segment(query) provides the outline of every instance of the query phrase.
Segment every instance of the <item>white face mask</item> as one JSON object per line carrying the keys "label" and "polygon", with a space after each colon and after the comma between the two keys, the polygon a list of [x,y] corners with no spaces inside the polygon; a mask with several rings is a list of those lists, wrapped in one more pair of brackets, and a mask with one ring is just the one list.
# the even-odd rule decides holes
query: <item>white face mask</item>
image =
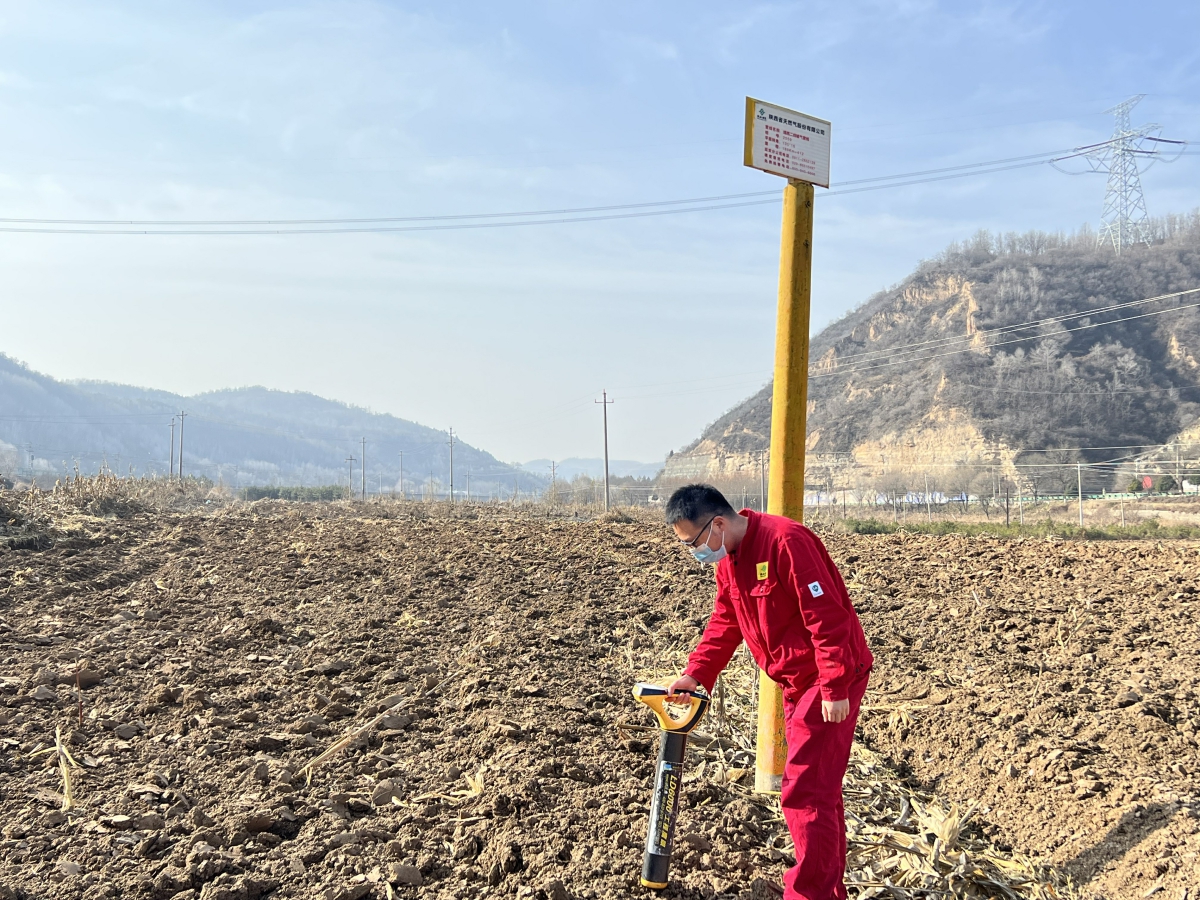
{"label": "white face mask", "polygon": [[716,564],[727,555],[724,544],[725,534],[722,530],[721,545],[715,551],[709,547],[707,541],[696,548],[692,548],[691,552],[697,561],[707,564]]}

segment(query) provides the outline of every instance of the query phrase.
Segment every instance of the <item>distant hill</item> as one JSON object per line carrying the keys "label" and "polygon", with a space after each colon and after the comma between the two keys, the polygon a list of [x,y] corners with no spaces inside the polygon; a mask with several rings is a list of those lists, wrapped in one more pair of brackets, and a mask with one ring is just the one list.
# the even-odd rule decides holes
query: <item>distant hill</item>
{"label": "distant hill", "polygon": [[[366,437],[367,483],[369,492],[398,490],[401,451],[407,492],[426,491],[431,479],[438,494],[449,489],[448,434],[389,415],[375,413],[306,393],[292,393],[256,387],[217,391],[189,397],[143,388],[98,382],[62,383],[0,354],[0,474],[23,481],[35,475],[46,484],[78,467],[83,473],[93,473],[105,466],[121,474],[166,474],[170,465],[170,422],[174,414],[185,410],[184,472],[243,486],[270,484],[308,485],[348,483],[348,456],[355,456],[354,484],[361,485],[361,438]],[[540,488],[548,480],[517,469],[470,445],[456,442],[454,457],[455,493],[466,490],[468,475],[475,495],[496,491],[511,492],[516,478],[523,490]]]}
{"label": "distant hill", "polygon": [[[602,479],[604,472],[604,458],[572,458],[555,461],[557,478],[568,481],[580,475],[595,479]],[[663,468],[663,462],[647,463],[629,460],[620,460],[610,459],[609,472],[611,477],[654,478]],[[533,474],[549,474],[552,460],[547,459],[538,459],[521,464],[521,468]]]}
{"label": "distant hill", "polygon": [[[862,478],[933,476],[938,481],[954,465],[991,466],[1032,477],[1044,468],[1048,481],[1075,479],[1075,463],[1093,463],[1089,476],[1095,489],[1106,485],[1102,463],[1168,442],[1200,419],[1200,292],[1146,303],[1145,299],[1200,287],[1200,213],[1155,220],[1153,245],[1135,247],[1119,255],[1096,246],[1094,233],[1002,235],[980,234],[919,265],[902,283],[875,296],[813,338],[810,356],[808,483],[831,483],[837,470]],[[708,425],[700,437],[667,460],[666,478],[757,478],[756,451],[770,445],[771,384]]]}

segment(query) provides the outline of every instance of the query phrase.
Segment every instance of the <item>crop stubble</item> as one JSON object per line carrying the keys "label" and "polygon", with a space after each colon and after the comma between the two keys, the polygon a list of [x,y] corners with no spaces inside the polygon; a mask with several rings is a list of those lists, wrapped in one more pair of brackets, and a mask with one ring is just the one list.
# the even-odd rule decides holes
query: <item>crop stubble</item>
{"label": "crop stubble", "polygon": [[[263,503],[199,515],[132,514],[123,520],[80,519],[48,549],[0,551],[0,822],[0,896],[207,898],[414,896],[621,897],[635,894],[655,738],[627,692],[633,679],[670,673],[693,643],[711,603],[711,576],[690,562],[657,524],[558,520],[494,511],[360,515],[344,507]],[[1196,797],[1198,548],[1189,544],[1020,542],[899,535],[826,537],[860,611],[878,662],[861,724],[848,807],[863,816],[893,787],[980,806],[970,826],[975,840],[1051,859],[1083,885],[1082,895],[1137,898],[1156,887],[1172,900],[1199,884]],[[687,785],[672,896],[767,896],[791,857],[776,810],[747,793],[749,679],[742,664],[726,684],[726,718],[710,718]],[[309,772],[301,769],[346,733],[395,706],[376,726]],[[75,807],[64,812],[62,770],[69,768]],[[60,765],[54,727],[79,768]],[[871,835],[851,818],[861,848]]]}

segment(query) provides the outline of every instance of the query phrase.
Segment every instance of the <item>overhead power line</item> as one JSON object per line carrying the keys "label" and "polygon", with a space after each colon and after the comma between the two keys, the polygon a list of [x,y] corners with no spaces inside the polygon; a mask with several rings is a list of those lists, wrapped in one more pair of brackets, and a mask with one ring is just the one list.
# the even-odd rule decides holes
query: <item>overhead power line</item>
{"label": "overhead power line", "polygon": [[899,350],[888,348],[838,356],[838,362],[853,360],[868,362],[873,357],[880,357],[902,353],[914,354],[957,344],[973,342],[977,336],[994,337],[1082,318],[1176,298],[1200,292],[1200,288],[1196,288],[1064,314],[981,330],[973,334],[957,335],[910,344]]}
{"label": "overhead power line", "polygon": [[[924,362],[973,351],[972,344],[979,338],[987,339],[989,348],[1029,341],[1035,336],[1011,337],[1021,331],[1090,317],[1099,313],[1116,311],[1146,304],[1200,293],[1200,287],[1118,304],[991,329],[983,329],[971,335],[962,335],[890,350],[870,351],[838,358],[838,368],[827,372],[810,371],[810,379],[852,375],[900,365]],[[1048,337],[1108,326],[1194,308],[1200,308],[1200,303],[1173,305],[1164,309],[1061,329]],[[644,393],[631,393],[622,399],[630,400],[709,393],[752,383],[748,381],[740,383],[728,383],[712,387],[702,387]],[[842,366],[844,360],[861,358],[858,365]],[[636,391],[646,386],[630,386],[629,390]],[[1199,386],[1179,386],[1181,390]],[[995,337],[1007,337],[1002,341],[995,341]],[[753,383],[762,383],[758,378]]]}
{"label": "overhead power line", "polygon": [[[779,192],[773,190],[669,200],[599,206],[489,213],[397,217],[298,219],[147,220],[0,218],[0,233],[51,234],[169,235],[186,236],[209,235],[241,236],[254,235],[390,233],[497,228],[565,224],[639,218],[766,205],[780,203]],[[834,183],[836,189],[817,196],[829,197],[989,174],[1052,163],[1068,150],[1056,151]]]}
{"label": "overhead power line", "polygon": [[1066,396],[1105,396],[1143,394],[1165,393],[1196,390],[1200,390],[1200,384],[1120,390],[1081,391],[1055,390],[1050,391],[1040,390],[1014,389],[967,383],[963,383],[958,386],[974,388],[984,391],[1019,394]]}
{"label": "overhead power line", "polygon": [[[394,217],[288,219],[163,220],[0,218],[0,223],[15,224],[120,226],[281,226],[353,224],[417,223],[456,220],[570,215],[722,201],[778,195],[778,190],[770,190],[690,198],[612,205],[489,213]],[[848,187],[862,184],[918,177],[1033,160],[1044,162],[1050,158],[1070,151],[1061,150],[1030,155],[835,183],[833,187]]]}
{"label": "overhead power line", "polygon": [[159,229],[0,227],[0,233],[39,234],[182,236],[244,236],[402,233],[506,228],[539,225],[551,225],[639,218],[745,207],[778,203],[778,198],[717,205],[684,207],[637,212],[550,219],[530,219],[511,221],[466,222],[451,224],[404,226],[399,227],[381,226],[283,229]]}
{"label": "overhead power line", "polygon": [[[1200,288],[1186,290],[1092,309],[979,331],[972,335],[964,335],[924,342],[900,349],[870,351],[838,357],[839,368],[829,372],[810,372],[810,378],[850,375],[897,365],[922,362],[972,351],[970,344],[980,336],[988,340],[989,348],[1032,340],[1033,336],[1017,337],[997,343],[994,337],[1008,337],[1021,331],[1093,316],[1199,293]],[[770,373],[747,371],[724,376],[719,379],[700,379],[701,382],[721,380],[722,384],[695,387],[692,380],[625,385],[621,399],[630,401],[713,393],[770,382]],[[1112,325],[1187,309],[1200,307],[1200,303],[1173,306],[1157,311],[1064,329],[1047,336],[1053,336]],[[590,406],[590,399],[581,398],[563,404],[521,424],[531,426],[560,419]],[[1064,395],[1158,393],[1174,390],[1200,390],[1200,385],[1181,385],[1175,387],[1088,392],[1054,391],[1045,393]],[[859,366],[842,367],[845,360],[861,358]],[[968,384],[964,386],[982,390],[1007,390],[980,385]],[[645,390],[665,386],[668,390]]]}
{"label": "overhead power line", "polygon": [[[810,373],[810,379],[838,375],[846,375],[909,363],[921,362],[972,351],[970,346],[920,357],[902,358],[848,369],[828,372]],[[1156,316],[1187,309],[1200,308],[1200,303],[1193,303],[1173,307],[1169,309],[1153,311],[1125,317],[1106,322],[1085,324],[1072,328],[1064,328],[1060,334],[1077,332]],[[988,343],[989,348],[1027,341],[1028,337]]]}

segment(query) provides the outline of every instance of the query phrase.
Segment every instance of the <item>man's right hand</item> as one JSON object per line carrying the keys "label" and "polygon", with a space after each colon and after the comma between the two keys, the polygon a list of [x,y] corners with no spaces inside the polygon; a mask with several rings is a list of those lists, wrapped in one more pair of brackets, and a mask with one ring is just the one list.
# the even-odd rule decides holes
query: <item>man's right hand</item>
{"label": "man's right hand", "polygon": [[694,692],[699,686],[699,682],[694,678],[685,674],[675,680],[667,689],[672,697],[681,694]]}

